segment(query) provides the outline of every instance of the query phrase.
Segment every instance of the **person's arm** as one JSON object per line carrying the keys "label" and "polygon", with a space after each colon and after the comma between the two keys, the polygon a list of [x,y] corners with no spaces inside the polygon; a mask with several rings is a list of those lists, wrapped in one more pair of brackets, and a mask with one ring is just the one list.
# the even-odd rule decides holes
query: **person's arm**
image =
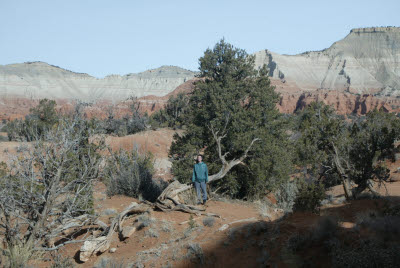
{"label": "person's arm", "polygon": [[193,169],[192,182],[195,182],[196,175],[195,174],[195,167],[194,165]]}
{"label": "person's arm", "polygon": [[206,182],[208,182],[208,168],[206,164],[205,168],[206,178]]}

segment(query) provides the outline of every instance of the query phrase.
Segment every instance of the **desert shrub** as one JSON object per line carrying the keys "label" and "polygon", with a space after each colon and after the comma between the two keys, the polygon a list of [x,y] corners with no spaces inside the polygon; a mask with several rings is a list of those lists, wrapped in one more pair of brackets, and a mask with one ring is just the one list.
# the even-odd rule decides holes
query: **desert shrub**
{"label": "desert shrub", "polygon": [[286,243],[287,248],[294,252],[296,252],[300,250],[301,249],[308,248],[312,242],[312,237],[310,233],[311,232],[305,232],[303,233],[295,233],[291,235],[288,239]]}
{"label": "desert shrub", "polygon": [[64,257],[58,254],[54,257],[54,259],[52,265],[51,264],[50,268],[71,268],[75,267],[75,266],[71,258],[67,257]]}
{"label": "desert shrub", "polygon": [[377,217],[379,216],[378,212],[373,210],[369,210],[365,211],[362,211],[356,214],[356,224],[361,226],[366,227],[370,225],[371,221]]}
{"label": "desert shrub", "polygon": [[21,140],[30,141],[37,140],[44,137],[48,132],[51,129],[57,124],[59,120],[59,116],[56,111],[56,103],[54,100],[42,99],[36,107],[30,109],[30,114],[26,115],[25,120],[15,120],[10,122],[6,125],[5,130],[7,131],[9,140]]}
{"label": "desert shrub", "polygon": [[158,233],[157,229],[153,228],[149,228],[149,229],[145,231],[145,236],[150,237],[158,238],[159,237],[159,233]]}
{"label": "desert shrub", "polygon": [[115,106],[110,106],[107,110],[107,118],[104,120],[99,120],[98,123],[100,126],[101,131],[98,132],[108,134],[119,136],[123,136],[133,134],[145,130],[149,119],[148,118],[147,114],[142,114],[140,111],[140,103],[135,98],[130,106],[130,112],[122,117],[117,117],[114,112]]}
{"label": "desert shrub", "polygon": [[151,155],[140,155],[137,150],[132,150],[130,153],[120,149],[120,151],[111,155],[107,161],[104,170],[104,179],[107,186],[107,194],[110,196],[119,194],[137,198],[142,197],[147,200],[155,201],[164,188],[166,187],[167,183],[160,180],[155,180],[152,178],[153,174],[153,164]]}
{"label": "desert shrub", "polygon": [[111,215],[116,215],[118,213],[116,209],[104,209],[106,210],[102,211],[102,215],[110,216]]}
{"label": "desert shrub", "polygon": [[332,261],[333,267],[363,267],[367,268],[384,267],[400,267],[400,245],[396,244],[386,245],[376,240],[363,240],[359,246],[354,246],[354,244],[351,248],[345,247],[341,247],[337,249],[332,255]]}
{"label": "desert shrub", "polygon": [[264,217],[270,218],[272,214],[272,212],[271,208],[272,204],[269,202],[267,202],[257,201],[258,209],[259,213],[261,217],[266,218]]}
{"label": "desert shrub", "polygon": [[94,268],[121,268],[134,267],[130,265],[128,265],[123,261],[125,260],[118,260],[111,258],[107,258],[105,257],[100,259],[100,261],[94,265]]}
{"label": "desert shrub", "polygon": [[325,190],[324,186],[320,183],[311,181],[310,182],[303,180],[298,180],[298,192],[295,200],[294,207],[295,210],[302,210],[306,211],[317,212],[321,204],[321,203],[325,196]]}
{"label": "desert shrub", "polygon": [[188,252],[187,250],[187,255],[186,257],[191,259],[194,262],[199,262],[203,265],[205,261],[205,257],[201,246],[197,243],[189,243],[187,246]]}
{"label": "desert shrub", "polygon": [[207,217],[203,219],[203,225],[208,227],[212,227],[213,226],[215,222],[215,218],[213,217]]}
{"label": "desert shrub", "polygon": [[298,192],[298,186],[295,182],[289,181],[285,183],[279,186],[279,187],[274,193],[275,197],[277,201],[277,206],[282,209],[286,212],[291,212],[295,203]]}
{"label": "desert shrub", "polygon": [[189,229],[193,229],[198,226],[197,225],[197,224],[195,220],[194,219],[192,214],[190,214],[189,219],[188,226],[189,224]]}
{"label": "desert shrub", "polygon": [[[385,159],[389,158],[393,160],[395,151],[394,141],[400,136],[400,121],[394,114],[375,110],[370,112],[364,117],[350,122],[345,120],[340,116],[336,114],[333,108],[321,103],[313,102],[298,115],[296,129],[301,136],[295,141],[297,165],[304,168],[305,173],[313,177],[319,177],[327,187],[342,183],[344,187],[346,198],[351,199],[357,196],[370,187],[373,181],[387,181],[390,177],[390,171],[385,165]],[[352,190],[352,182],[357,186]]]}
{"label": "desert shrub", "polygon": [[386,200],[382,209],[382,213],[383,215],[392,216],[399,216],[400,218],[400,206],[399,204],[393,205],[391,205],[389,201]]}
{"label": "desert shrub", "polygon": [[3,249],[3,253],[5,256],[5,263],[1,264],[5,266],[3,267],[18,268],[25,267],[29,260],[34,259],[32,258],[36,258],[39,256],[35,256],[35,252],[32,245],[27,243],[15,243],[14,245],[8,246],[4,251]]}
{"label": "desert shrub", "polygon": [[382,237],[390,236],[386,239],[390,239],[390,237],[395,237],[400,235],[400,217],[398,216],[385,216],[381,217],[378,217],[370,221],[369,226],[370,230],[371,229]]}
{"label": "desert shrub", "polygon": [[337,232],[339,227],[337,218],[332,216],[325,216],[320,219],[317,224],[313,231],[313,239],[318,240],[328,240],[336,235]]}
{"label": "desert shrub", "polygon": [[164,232],[168,233],[169,231],[170,233],[173,228],[170,222],[165,220],[162,220],[161,230]]}
{"label": "desert shrub", "polygon": [[62,225],[74,219],[79,216],[90,217],[93,212],[93,199],[92,182],[98,178],[98,172],[101,159],[99,152],[102,148],[103,141],[99,141],[95,144],[88,141],[91,132],[87,129],[84,121],[77,118],[73,120],[64,119],[59,121],[56,128],[49,130],[45,137],[46,141],[36,140],[26,149],[22,150],[18,155],[9,155],[8,166],[1,165],[0,182],[0,233],[4,234],[3,243],[7,245],[9,252],[6,256],[13,267],[32,256],[31,251],[35,253],[45,250],[55,250],[47,245],[56,237],[68,241],[74,239],[73,237],[64,237]]}
{"label": "desert shrub", "polygon": [[147,214],[142,214],[144,215],[140,215],[137,219],[138,223],[139,222],[141,227],[148,227],[155,222],[155,219],[148,216],[150,215]]}

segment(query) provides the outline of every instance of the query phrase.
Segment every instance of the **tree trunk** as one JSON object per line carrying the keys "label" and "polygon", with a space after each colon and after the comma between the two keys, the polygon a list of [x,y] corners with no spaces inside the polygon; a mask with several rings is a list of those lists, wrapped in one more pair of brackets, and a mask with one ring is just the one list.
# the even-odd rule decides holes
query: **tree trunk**
{"label": "tree trunk", "polygon": [[[202,212],[198,209],[194,207],[189,207],[183,204],[182,203],[179,197],[179,194],[192,188],[194,186],[191,184],[182,184],[177,181],[174,181],[161,193],[156,202],[155,206],[161,210],[165,211],[178,210],[194,214],[198,214],[211,215]],[[211,182],[219,180],[226,176],[227,173],[235,166],[243,162],[246,158],[249,151],[254,143],[260,139],[257,138],[252,140],[252,141],[243,154],[240,158],[226,161],[225,157],[228,153],[222,154],[221,149],[221,139],[225,136],[219,136],[211,129],[213,133],[215,139],[217,143],[219,157],[222,163],[222,166],[219,172],[210,176],[209,177],[209,182]]]}
{"label": "tree trunk", "polygon": [[334,157],[334,161],[338,171],[341,178],[345,194],[347,200],[353,199],[353,195],[349,178],[348,177],[346,174],[344,169],[341,164],[339,154],[337,149],[335,145],[332,143],[334,150],[335,154]]}

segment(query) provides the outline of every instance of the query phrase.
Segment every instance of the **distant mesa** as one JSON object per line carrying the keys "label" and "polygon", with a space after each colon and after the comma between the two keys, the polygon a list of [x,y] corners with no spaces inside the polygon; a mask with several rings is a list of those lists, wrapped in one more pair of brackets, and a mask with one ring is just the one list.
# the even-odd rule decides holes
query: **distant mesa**
{"label": "distant mesa", "polygon": [[372,27],[370,28],[360,28],[354,29],[343,39],[334,43],[331,47],[320,51],[316,51],[308,52],[296,55],[282,55],[266,50],[255,53],[257,68],[266,63],[270,70],[270,76],[274,78],[283,80],[303,91],[328,90],[334,90],[356,94],[369,94],[381,96],[400,96],[400,27]]}
{"label": "distant mesa", "polygon": [[52,65],[42,62],[27,62],[27,63],[4,65],[0,65],[0,97],[27,97],[35,99],[41,98],[64,99],[78,99],[86,101],[95,101],[104,99],[114,101],[119,101],[124,100],[132,96],[140,97],[150,95],[159,96],[163,96],[169,93],[186,81],[194,78],[195,72],[174,66],[165,66],[135,74],[128,74],[123,76],[117,75],[109,75],[102,79],[95,78],[87,74],[77,73]]}
{"label": "distant mesa", "polygon": [[[334,43],[328,48],[318,51],[310,51],[295,55],[283,55],[267,50],[263,50],[255,53],[256,69],[267,64],[272,83],[281,95],[281,100],[278,105],[281,112],[293,112],[307,104],[312,100],[320,100],[333,105],[342,113],[364,113],[374,108],[383,108],[389,111],[400,111],[400,27],[370,27],[353,29],[345,38]],[[115,103],[126,100],[130,97],[135,96],[141,98],[145,105],[153,110],[161,108],[166,103],[166,97],[177,92],[183,92],[190,91],[193,87],[191,82],[195,77],[196,73],[176,66],[164,66],[139,73],[133,73],[125,75],[109,75],[101,79],[93,77],[84,73],[78,73],[42,62],[28,62],[18,64],[0,65],[0,112],[19,108],[7,105],[7,103],[20,103],[20,101],[9,102],[6,100],[29,99],[36,100],[42,98],[73,100],[77,99],[91,102],[106,101]]]}

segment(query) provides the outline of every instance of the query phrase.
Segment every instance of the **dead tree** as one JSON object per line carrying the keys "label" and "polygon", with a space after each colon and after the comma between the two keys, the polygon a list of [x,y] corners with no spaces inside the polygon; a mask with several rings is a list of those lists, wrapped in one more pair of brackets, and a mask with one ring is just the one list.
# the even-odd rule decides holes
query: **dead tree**
{"label": "dead tree", "polygon": [[[216,216],[205,212],[200,208],[183,204],[183,202],[178,195],[192,188],[192,184],[184,184],[174,181],[161,193],[154,205],[157,208],[163,211],[172,211],[177,210],[182,211],[193,214],[200,214],[212,216]],[[215,174],[209,176],[209,182],[217,181],[225,177],[226,174],[235,166],[239,164],[243,164],[243,161],[247,158],[248,154],[252,147],[254,143],[260,140],[258,137],[253,139],[240,157],[229,160],[226,159],[227,155],[229,155],[229,152],[222,152],[222,146],[221,142],[227,135],[227,126],[229,122],[229,117],[228,117],[222,130],[216,130],[210,123],[209,128],[216,143],[219,159],[222,164],[221,169]]]}
{"label": "dead tree", "polygon": [[93,213],[92,181],[97,179],[101,158],[97,151],[101,143],[89,144],[88,139],[91,134],[82,119],[61,119],[55,128],[48,133],[44,139],[38,140],[23,147],[14,155],[10,155],[6,171],[0,179],[0,235],[4,237],[6,248],[2,250],[11,259],[18,248],[25,248],[31,252],[38,250],[55,250],[66,244],[79,242],[86,239],[87,235],[78,241],[74,240],[74,230],[80,231],[86,227],[104,229],[104,224],[99,223]]}
{"label": "dead tree", "polygon": [[140,222],[132,226],[123,227],[123,223],[128,216],[134,214],[140,214],[151,211],[151,207],[145,204],[138,204],[133,202],[126,208],[117,216],[106,230],[98,236],[93,236],[86,240],[82,246],[79,254],[80,261],[84,262],[88,261],[90,257],[99,253],[102,253],[109,249],[112,241],[112,239],[115,233],[118,232],[121,238],[124,239],[129,238],[140,226]]}

